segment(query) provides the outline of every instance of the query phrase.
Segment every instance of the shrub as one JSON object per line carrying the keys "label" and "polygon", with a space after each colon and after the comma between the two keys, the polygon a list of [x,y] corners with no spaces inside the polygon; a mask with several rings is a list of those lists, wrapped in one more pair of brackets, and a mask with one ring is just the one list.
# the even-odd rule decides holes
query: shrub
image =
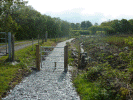
{"label": "shrub", "polygon": [[94,81],[98,79],[97,78],[101,75],[101,71],[103,70],[103,67],[97,66],[93,67],[89,67],[87,72],[86,73],[84,77],[90,81]]}

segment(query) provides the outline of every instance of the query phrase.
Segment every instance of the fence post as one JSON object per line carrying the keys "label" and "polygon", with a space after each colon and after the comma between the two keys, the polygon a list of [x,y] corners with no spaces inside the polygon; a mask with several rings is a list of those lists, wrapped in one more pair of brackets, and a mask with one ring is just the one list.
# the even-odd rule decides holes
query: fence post
{"label": "fence post", "polygon": [[8,32],[8,49],[9,57],[9,61],[11,61],[11,32]]}
{"label": "fence post", "polygon": [[40,52],[39,47],[39,45],[36,45],[36,67],[39,72],[40,70],[40,55],[39,50]]}
{"label": "fence post", "polygon": [[64,49],[64,72],[67,72],[68,70],[68,46],[65,46]]}
{"label": "fence post", "polygon": [[5,38],[6,48],[6,55],[7,53],[7,46],[8,38],[7,40],[8,36],[6,32],[5,34],[5,36],[6,40]]}
{"label": "fence post", "polygon": [[33,37],[32,40],[32,51],[34,51],[33,44]]}
{"label": "fence post", "polygon": [[12,62],[14,62],[14,34],[11,34],[11,39],[12,37],[11,41],[12,39],[11,43],[12,41]]}
{"label": "fence post", "polygon": [[50,42],[51,40],[51,34],[50,36]]}
{"label": "fence post", "polygon": [[39,44],[39,33],[38,35],[38,46]]}
{"label": "fence post", "polygon": [[56,41],[56,34],[55,36],[55,43]]}
{"label": "fence post", "polygon": [[81,56],[80,54],[81,50],[80,45],[79,43],[78,52],[78,69],[80,66],[80,62]]}
{"label": "fence post", "polygon": [[46,30],[45,37],[45,42],[47,42],[47,36],[48,34]]}

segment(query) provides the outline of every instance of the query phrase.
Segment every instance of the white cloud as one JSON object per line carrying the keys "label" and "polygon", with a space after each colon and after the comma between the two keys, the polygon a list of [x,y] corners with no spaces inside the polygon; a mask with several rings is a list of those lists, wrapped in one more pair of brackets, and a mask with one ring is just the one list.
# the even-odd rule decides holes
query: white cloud
{"label": "white cloud", "polygon": [[[133,1],[131,0],[112,0],[79,0],[81,1],[75,0],[41,0],[29,0],[29,5],[32,5],[35,9],[43,14],[48,14],[53,17],[60,17],[62,19],[67,19],[72,21],[73,20],[77,21],[83,19],[81,20],[85,20],[89,18],[94,21],[94,19],[100,21],[98,22],[104,21],[110,19],[125,18],[130,19],[128,18],[133,18],[133,12],[132,14],[133,5],[132,7]],[[93,20],[92,18],[93,16]]]}

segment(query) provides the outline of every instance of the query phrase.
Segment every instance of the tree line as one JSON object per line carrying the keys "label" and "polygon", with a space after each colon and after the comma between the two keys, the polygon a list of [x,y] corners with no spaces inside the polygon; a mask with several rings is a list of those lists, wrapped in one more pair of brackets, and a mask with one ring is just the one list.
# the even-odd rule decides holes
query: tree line
{"label": "tree line", "polygon": [[90,27],[93,26],[91,22],[89,21],[83,21],[80,23],[71,23],[71,26],[72,30],[86,30]]}
{"label": "tree line", "polygon": [[90,31],[90,34],[104,34],[108,35],[121,34],[132,34],[133,32],[133,19],[128,20],[126,19],[120,19],[122,20],[115,19],[115,20],[103,22],[99,25],[95,25],[87,29]]}
{"label": "tree line", "polygon": [[0,31],[3,32],[11,32],[16,35],[15,36],[16,40],[20,40],[36,38],[40,35],[40,37],[44,37],[45,33],[48,32],[48,37],[58,37],[69,36],[71,32],[69,31],[71,30],[70,27],[71,27],[69,22],[62,20],[59,18],[53,18],[44,14],[43,15],[39,12],[35,10],[32,6],[27,6],[25,5],[29,2],[21,0],[3,0],[1,1],[0,2],[1,5],[0,10],[0,23],[1,23],[0,27]]}
{"label": "tree line", "polygon": [[116,19],[111,21],[103,22],[99,25],[96,23],[93,25],[89,20],[85,21],[80,22],[82,23],[70,23],[59,18],[53,18],[50,16],[43,14],[42,14],[34,9],[32,6],[27,6],[28,1],[18,0],[1,0],[0,3],[0,32],[10,32],[14,34],[15,34],[15,36],[16,40],[20,40],[36,38],[38,37],[38,34],[41,38],[44,37],[45,33],[48,32],[48,37],[60,37],[76,35],[76,36],[82,34],[104,34],[108,35],[117,34],[122,34],[133,33],[133,19],[128,20],[124,19],[120,20]]}
{"label": "tree line", "polygon": [[94,25],[89,21],[83,21],[80,23],[78,23],[74,24],[76,23],[71,23],[71,27],[73,31],[72,32],[76,34],[94,34],[92,35],[99,34],[109,35],[120,34],[132,34],[133,32],[133,19],[128,20],[126,19],[122,19],[120,20],[116,19],[114,20],[102,22],[99,26],[98,23],[95,23]]}

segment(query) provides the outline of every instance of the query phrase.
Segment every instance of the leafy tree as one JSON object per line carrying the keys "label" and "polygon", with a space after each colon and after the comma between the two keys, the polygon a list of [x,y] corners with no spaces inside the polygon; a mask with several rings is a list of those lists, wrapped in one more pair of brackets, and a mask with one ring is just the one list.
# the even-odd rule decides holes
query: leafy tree
{"label": "leafy tree", "polygon": [[75,25],[75,29],[78,30],[80,30],[80,23],[76,23]]}
{"label": "leafy tree", "polygon": [[97,33],[95,32],[99,30],[99,27],[97,26],[92,26],[87,29],[89,30],[91,34],[95,35]]}
{"label": "leafy tree", "polygon": [[57,34],[53,32],[55,24],[54,18],[53,20],[50,16],[47,16],[47,22],[46,22],[48,34],[53,37],[57,36],[55,35]]}
{"label": "leafy tree", "polygon": [[129,32],[130,28],[131,27],[129,22],[125,19],[122,19],[120,22],[120,31],[121,33],[125,33]]}
{"label": "leafy tree", "polygon": [[92,23],[90,21],[86,21],[86,29],[87,29],[92,26]]}
{"label": "leafy tree", "polygon": [[114,20],[110,22],[112,23],[109,25],[113,28],[115,33],[120,32],[120,21],[118,20]]}
{"label": "leafy tree", "polygon": [[92,26],[92,23],[89,21],[82,21],[81,24],[81,28],[84,29],[82,30],[87,29]]}
{"label": "leafy tree", "polygon": [[[16,31],[18,27],[16,23],[12,18],[13,12],[18,8],[20,7],[18,6],[24,6],[27,2],[22,1],[24,0],[2,0],[0,3],[1,4],[0,11],[0,19],[2,23],[1,27],[2,29],[2,31],[6,31],[7,32],[8,31],[13,32],[15,30]],[[3,27],[8,27],[6,26],[10,27],[14,27],[12,28],[6,28],[6,29]]]}
{"label": "leafy tree", "polygon": [[98,23],[95,23],[94,26],[98,26]]}
{"label": "leafy tree", "polygon": [[130,24],[130,30],[129,28],[130,32],[132,32],[133,34],[133,19],[131,19],[128,21]]}
{"label": "leafy tree", "polygon": [[102,27],[103,29],[106,33],[106,34],[110,35],[114,34],[115,31],[114,28],[113,28],[110,26],[104,26]]}
{"label": "leafy tree", "polygon": [[[16,38],[19,39],[27,39],[36,38],[38,33],[42,30],[39,28],[39,25],[42,25],[43,21],[42,21],[43,19],[41,21],[41,14],[35,10],[30,6],[26,6],[22,8],[15,12],[14,13],[13,19],[14,18],[14,19],[18,24],[20,27],[18,30],[17,35],[16,33]],[[38,23],[40,20],[41,23]],[[16,17],[15,18],[14,16],[18,16]]]}
{"label": "leafy tree", "polygon": [[54,30],[55,34],[59,36],[60,38],[62,36],[61,25],[61,19],[59,18],[54,18],[55,23],[54,26]]}
{"label": "leafy tree", "polygon": [[66,21],[62,21],[61,26],[62,35],[65,36],[69,36],[70,32],[70,27],[71,29],[70,23]]}
{"label": "leafy tree", "polygon": [[75,27],[75,23],[71,23],[71,27],[74,31]]}
{"label": "leafy tree", "polygon": [[81,23],[81,28],[84,30],[86,27],[86,23],[87,22],[83,21]]}

